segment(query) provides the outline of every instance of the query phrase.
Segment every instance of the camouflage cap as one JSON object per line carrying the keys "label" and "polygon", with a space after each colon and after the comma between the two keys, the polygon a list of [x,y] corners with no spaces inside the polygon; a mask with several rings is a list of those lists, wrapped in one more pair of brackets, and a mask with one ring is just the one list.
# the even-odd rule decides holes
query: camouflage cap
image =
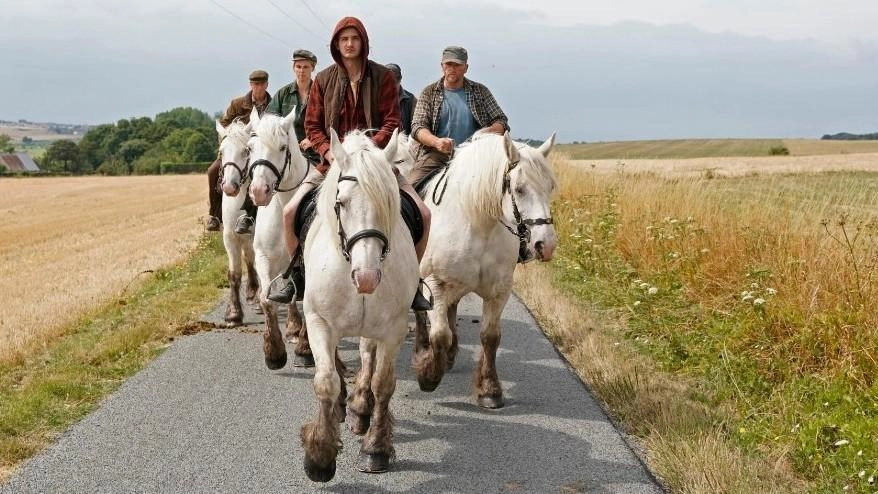
{"label": "camouflage cap", "polygon": [[298,49],[293,52],[292,61],[303,60],[307,60],[311,62],[316,65],[317,61],[317,57],[310,51],[305,49]]}
{"label": "camouflage cap", "polygon": [[269,76],[267,72],[263,70],[255,70],[249,74],[249,81],[254,82],[267,82]]}
{"label": "camouflage cap", "polygon": [[442,59],[442,63],[449,62],[460,64],[467,64],[468,56],[467,51],[465,48],[457,46],[448,46],[443,50]]}

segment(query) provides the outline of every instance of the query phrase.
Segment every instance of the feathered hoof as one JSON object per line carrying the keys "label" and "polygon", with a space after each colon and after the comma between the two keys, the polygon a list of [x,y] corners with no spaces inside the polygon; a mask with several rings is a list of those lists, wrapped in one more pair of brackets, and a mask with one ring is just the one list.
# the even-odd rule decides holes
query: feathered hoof
{"label": "feathered hoof", "polygon": [[309,459],[308,455],[306,453],[304,460],[304,469],[306,474],[311,481],[318,482],[327,482],[333,479],[336,472],[336,461],[334,460],[328,465],[324,467],[318,465]]}
{"label": "feathered hoof", "polygon": [[437,379],[433,379],[423,376],[418,376],[418,382],[420,390],[426,392],[433,392],[437,388],[441,381],[441,378]]}
{"label": "feathered hoof", "polygon": [[502,396],[479,396],[477,401],[479,406],[483,408],[490,409],[498,409],[504,407],[504,401]]}
{"label": "feathered hoof", "polygon": [[351,410],[348,410],[347,417],[347,423],[350,430],[356,435],[364,435],[368,430],[370,423],[371,415],[361,415],[356,413]]}
{"label": "feathered hoof", "polygon": [[313,355],[309,354],[295,354],[293,360],[292,364],[294,367],[305,368],[310,368],[315,366]]}
{"label": "feathered hoof", "polygon": [[234,328],[243,325],[243,323],[242,319],[241,319],[235,318],[237,319],[226,319],[225,322],[225,327],[228,328]]}
{"label": "feathered hoof", "polygon": [[283,353],[279,358],[272,359],[267,356],[265,358],[265,363],[268,368],[272,370],[278,370],[284,368],[287,362],[287,354]]}
{"label": "feathered hoof", "polygon": [[360,453],[358,470],[365,473],[383,473],[388,471],[390,464],[390,455],[383,453],[374,453],[370,454],[364,453]]}

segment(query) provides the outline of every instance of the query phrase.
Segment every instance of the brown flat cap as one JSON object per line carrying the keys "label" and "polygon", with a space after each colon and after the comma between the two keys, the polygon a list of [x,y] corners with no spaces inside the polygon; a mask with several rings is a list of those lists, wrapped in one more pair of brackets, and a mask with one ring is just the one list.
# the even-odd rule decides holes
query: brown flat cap
{"label": "brown flat cap", "polygon": [[307,60],[315,64],[317,63],[317,57],[311,51],[303,49],[298,49],[293,52],[292,61],[303,60]]}
{"label": "brown flat cap", "polygon": [[249,80],[252,82],[267,82],[269,76],[267,72],[263,70],[255,70],[249,74]]}

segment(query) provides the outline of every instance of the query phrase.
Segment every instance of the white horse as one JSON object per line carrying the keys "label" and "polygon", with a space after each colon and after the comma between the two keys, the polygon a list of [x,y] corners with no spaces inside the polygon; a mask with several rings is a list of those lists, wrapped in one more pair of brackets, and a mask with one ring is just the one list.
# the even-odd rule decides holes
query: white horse
{"label": "white horse", "polygon": [[224,193],[222,201],[223,241],[229,260],[228,277],[230,289],[225,318],[229,327],[241,325],[243,321],[243,313],[240,298],[240,287],[242,279],[242,261],[247,270],[246,300],[248,304],[257,304],[259,284],[254,264],[253,236],[239,234],[234,231],[234,225],[237,218],[241,213],[240,209],[246,198],[247,190],[243,185],[247,177],[246,170],[248,161],[246,153],[247,142],[250,136],[250,125],[237,120],[225,127],[216,121],[216,129],[221,139],[220,152],[222,167],[222,189]]}
{"label": "white horse", "polygon": [[316,365],[314,384],[319,410],[315,420],[302,426],[301,437],[305,451],[304,468],[310,480],[328,482],[335,474],[336,458],[341,445],[338,422],[344,418],[345,381],[340,377],[333,356],[342,337],[360,336],[361,367],[349,403],[348,424],[354,433],[363,435],[359,470],[374,473],[386,471],[394,454],[389,403],[396,386],[394,363],[407,333],[408,309],[418,285],[418,263],[412,239],[400,215],[400,191],[390,167],[397,155],[397,133],[382,152],[360,130],[349,133],[341,145],[335,131],[330,130],[331,148],[335,161],[321,187],[317,203],[317,212],[304,246],[306,285],[303,305]]}
{"label": "white horse", "polygon": [[422,391],[434,391],[447,369],[452,366],[457,353],[456,314],[458,301],[467,293],[474,292],[483,299],[483,313],[480,333],[482,346],[480,361],[473,380],[478,404],[486,409],[503,407],[502,389],[496,371],[496,353],[500,339],[500,316],[510,294],[520,246],[524,246],[540,260],[549,261],[552,257],[557,241],[550,213],[550,197],[557,184],[547,159],[554,142],[554,134],[537,149],[512,141],[508,135],[478,133],[471,142],[458,148],[445,173],[431,179],[426,188],[426,202],[432,213],[433,223],[427,248],[419,268],[434,297],[434,309],[428,312],[431,327],[428,335],[425,318],[418,317],[413,361]]}
{"label": "white horse", "polygon": [[[306,176],[309,165],[299,149],[297,137],[293,128],[294,111],[284,118],[269,114],[260,118],[255,108],[251,114],[252,135],[248,143],[251,181],[249,191],[251,198],[259,208],[254,227],[254,238],[255,262],[261,288],[259,300],[265,316],[264,351],[266,365],[271,369],[283,368],[288,357],[278,322],[277,304],[267,299],[272,280],[287,269],[290,260],[283,241],[283,208]],[[303,323],[294,299],[288,306],[287,335],[299,334],[299,339],[295,351],[297,365],[310,365],[311,359]]]}

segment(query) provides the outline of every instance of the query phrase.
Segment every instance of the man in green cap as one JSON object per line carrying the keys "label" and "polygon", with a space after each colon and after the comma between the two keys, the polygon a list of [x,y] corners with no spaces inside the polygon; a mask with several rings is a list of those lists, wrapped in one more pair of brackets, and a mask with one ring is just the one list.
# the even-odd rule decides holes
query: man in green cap
{"label": "man in green cap", "polygon": [[[232,99],[223,116],[219,121],[224,128],[237,118],[248,124],[253,107],[257,109],[259,115],[262,116],[272,99],[268,91],[268,73],[263,70],[255,70],[249,74],[250,90],[245,95]],[[209,217],[207,223],[207,231],[219,231],[221,224],[221,215],[222,193],[219,187],[221,167],[221,160],[219,156],[208,169],[209,195]],[[251,233],[257,208],[252,202],[248,195],[241,209],[246,212],[238,219],[235,229],[236,233]]]}
{"label": "man in green cap", "polygon": [[284,86],[277,91],[271,101],[266,111],[284,117],[295,109],[294,128],[299,144],[304,156],[313,164],[320,164],[321,158],[314,149],[304,131],[304,121],[312,79],[311,76],[316,66],[317,58],[310,50],[298,49],[293,52],[292,61],[292,67],[295,80],[289,84]]}

